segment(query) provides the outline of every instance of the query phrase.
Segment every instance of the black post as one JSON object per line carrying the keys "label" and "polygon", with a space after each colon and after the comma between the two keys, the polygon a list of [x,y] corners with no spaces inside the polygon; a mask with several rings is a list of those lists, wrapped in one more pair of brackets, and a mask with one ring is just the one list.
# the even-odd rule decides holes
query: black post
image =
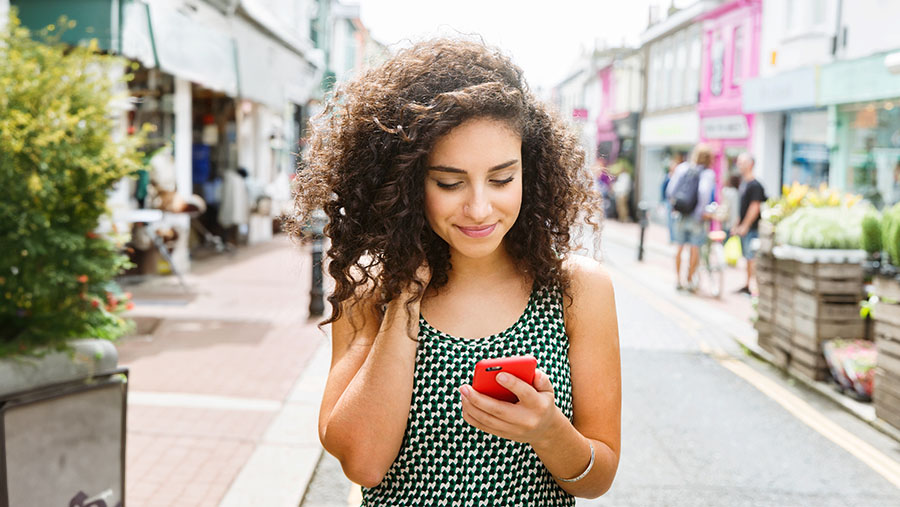
{"label": "black post", "polygon": [[312,249],[311,253],[312,261],[312,272],[310,294],[309,313],[310,317],[322,316],[324,312],[324,301],[323,278],[322,262],[324,237],[324,227],[327,222],[327,218],[324,213],[320,211],[315,211],[312,216],[308,231],[312,239]]}
{"label": "black post", "polygon": [[648,206],[645,201],[641,201],[638,205],[638,219],[640,227],[640,232],[637,257],[638,262],[643,260],[644,244],[645,231],[648,224],[648,220],[647,216],[648,210]]}
{"label": "black post", "polygon": [[312,244],[312,279],[310,293],[309,313],[310,317],[322,315],[324,311],[322,259],[323,241],[320,237],[314,237]]}

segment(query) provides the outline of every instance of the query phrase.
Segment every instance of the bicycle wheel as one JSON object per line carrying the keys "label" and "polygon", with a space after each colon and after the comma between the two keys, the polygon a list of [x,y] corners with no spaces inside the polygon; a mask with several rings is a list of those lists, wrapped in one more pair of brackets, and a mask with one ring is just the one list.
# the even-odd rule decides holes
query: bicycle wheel
{"label": "bicycle wheel", "polygon": [[709,246],[706,262],[707,280],[708,284],[707,289],[710,295],[715,298],[720,298],[724,290],[724,274],[725,264],[724,247],[721,242],[712,242]]}

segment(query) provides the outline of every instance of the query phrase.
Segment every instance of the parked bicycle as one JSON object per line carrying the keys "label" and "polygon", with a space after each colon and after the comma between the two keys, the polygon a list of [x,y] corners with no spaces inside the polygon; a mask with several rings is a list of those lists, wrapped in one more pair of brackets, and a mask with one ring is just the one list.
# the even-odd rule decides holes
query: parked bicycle
{"label": "parked bicycle", "polygon": [[[707,239],[700,251],[700,267],[699,272],[701,289],[712,298],[720,298],[724,290],[724,272],[726,264],[724,249],[724,242],[727,236],[726,232],[722,230],[710,230],[707,235]],[[727,218],[728,211],[726,206],[713,202],[704,209],[704,228],[708,229],[712,224],[721,223]]]}

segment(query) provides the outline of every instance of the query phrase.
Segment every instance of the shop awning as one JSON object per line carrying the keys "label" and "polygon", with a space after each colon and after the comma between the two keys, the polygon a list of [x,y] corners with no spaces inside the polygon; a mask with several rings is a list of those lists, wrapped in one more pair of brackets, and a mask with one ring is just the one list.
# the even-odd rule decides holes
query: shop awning
{"label": "shop awning", "polygon": [[234,40],[230,33],[228,20],[224,16],[210,8],[194,11],[176,8],[167,2],[156,1],[149,5],[153,44],[156,50],[159,67],[166,72],[197,83],[205,87],[233,96],[238,96],[239,90],[235,56],[236,52]]}
{"label": "shop awning", "polygon": [[288,102],[303,103],[308,100],[312,89],[315,85],[312,81],[315,68],[301,56],[285,47],[281,43],[259,31],[246,20],[239,18],[234,18],[232,25],[237,47],[238,72],[241,96],[276,109],[282,109]]}

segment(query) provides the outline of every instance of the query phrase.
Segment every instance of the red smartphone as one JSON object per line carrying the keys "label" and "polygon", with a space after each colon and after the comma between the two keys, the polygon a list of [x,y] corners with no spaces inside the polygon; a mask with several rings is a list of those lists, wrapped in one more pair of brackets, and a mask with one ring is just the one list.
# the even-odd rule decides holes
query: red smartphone
{"label": "red smartphone", "polygon": [[495,358],[482,360],[476,363],[472,383],[472,388],[481,393],[503,401],[514,403],[518,402],[518,398],[510,391],[496,382],[496,375],[503,372],[513,375],[531,385],[533,384],[536,366],[536,358],[532,356],[517,356],[513,357]]}

